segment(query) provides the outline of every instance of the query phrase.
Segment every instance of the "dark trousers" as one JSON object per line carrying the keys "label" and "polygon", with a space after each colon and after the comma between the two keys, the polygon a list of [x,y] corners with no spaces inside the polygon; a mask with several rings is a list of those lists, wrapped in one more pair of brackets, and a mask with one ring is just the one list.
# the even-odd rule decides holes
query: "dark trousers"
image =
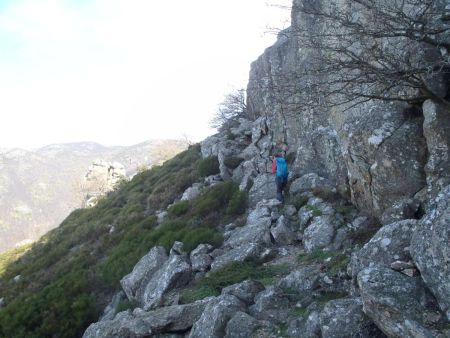
{"label": "dark trousers", "polygon": [[284,202],[284,200],[283,191],[287,183],[287,179],[286,177],[282,177],[276,176],[276,180],[275,178],[277,189],[277,199],[282,202]]}

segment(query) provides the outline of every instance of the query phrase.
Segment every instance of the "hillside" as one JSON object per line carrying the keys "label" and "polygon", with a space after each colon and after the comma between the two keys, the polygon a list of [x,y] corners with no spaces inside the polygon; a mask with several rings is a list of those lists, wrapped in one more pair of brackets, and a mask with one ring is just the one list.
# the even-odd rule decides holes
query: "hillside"
{"label": "hillside", "polygon": [[128,176],[133,175],[139,167],[148,166],[160,163],[186,148],[185,142],[174,140],[156,140],[126,147],[105,147],[95,143],[55,144],[31,151],[27,151],[19,149],[3,149],[0,153],[0,253],[13,246],[17,243],[31,241],[36,239],[58,225],[70,212],[82,205],[83,199],[81,187],[89,166],[96,160],[101,159],[108,162],[118,162],[124,166]]}

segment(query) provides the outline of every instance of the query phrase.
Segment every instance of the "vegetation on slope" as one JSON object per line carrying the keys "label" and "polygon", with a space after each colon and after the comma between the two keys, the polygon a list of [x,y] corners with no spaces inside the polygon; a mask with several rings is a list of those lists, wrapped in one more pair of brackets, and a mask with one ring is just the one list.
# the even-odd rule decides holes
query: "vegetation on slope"
{"label": "vegetation on slope", "polygon": [[222,183],[206,189],[198,198],[192,201],[173,204],[168,211],[168,216],[163,224],[157,226],[156,211],[167,208],[185,189],[204,176],[218,172],[217,158],[201,159],[199,146],[195,145],[160,166],[136,175],[131,182],[124,183],[116,190],[103,199],[94,208],[76,210],[56,229],[45,235],[17,260],[12,263],[11,255],[0,256],[0,297],[4,297],[6,306],[0,309],[0,337],[79,337],[90,323],[97,320],[105,304],[120,287],[119,280],[132,270],[137,261],[155,245],[162,245],[168,250],[176,239],[183,241],[187,250],[191,250],[201,243],[209,243],[216,246],[222,243],[221,234],[217,227],[222,221],[245,212],[246,194],[239,191],[237,185],[231,182]]}

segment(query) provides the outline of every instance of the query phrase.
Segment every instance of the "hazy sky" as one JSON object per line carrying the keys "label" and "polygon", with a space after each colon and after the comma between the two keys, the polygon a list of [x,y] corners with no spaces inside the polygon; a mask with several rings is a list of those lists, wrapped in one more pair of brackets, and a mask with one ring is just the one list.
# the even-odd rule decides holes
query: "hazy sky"
{"label": "hazy sky", "polygon": [[128,145],[154,138],[171,138],[185,135],[196,142],[211,133],[208,122],[226,93],[246,86],[250,65],[275,39],[274,34],[266,34],[267,26],[286,27],[289,12],[270,6],[277,0],[172,0],[168,1],[134,0],[0,0],[0,110],[1,114],[0,147],[18,147],[33,148],[53,143],[87,141],[93,141],[108,145]]}

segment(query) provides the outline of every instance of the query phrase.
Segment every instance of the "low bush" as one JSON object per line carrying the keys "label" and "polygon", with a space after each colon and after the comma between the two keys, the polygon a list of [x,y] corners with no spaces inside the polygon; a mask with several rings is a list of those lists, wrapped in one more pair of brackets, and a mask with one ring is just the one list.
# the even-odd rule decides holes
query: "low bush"
{"label": "low bush", "polygon": [[167,216],[171,218],[173,218],[181,216],[185,214],[189,211],[190,207],[190,202],[188,201],[181,201],[174,204],[167,209]]}
{"label": "low bush", "polygon": [[215,271],[210,272],[206,277],[199,281],[196,285],[189,289],[185,290],[182,294],[182,300],[185,302],[191,302],[202,299],[206,297],[219,294],[224,287],[250,279],[256,280],[261,282],[264,284],[268,279],[273,280],[276,276],[285,275],[288,271],[286,266],[282,265],[274,265],[262,266],[252,261],[248,261],[240,262],[236,261],[230,263]]}
{"label": "low bush", "polygon": [[231,169],[236,169],[244,160],[243,158],[231,156],[229,157],[225,157],[224,162],[225,166]]}
{"label": "low bush", "polygon": [[227,214],[232,216],[236,216],[244,214],[247,209],[248,205],[248,193],[245,191],[236,191],[232,196],[228,204],[226,211]]}
{"label": "low bush", "polygon": [[219,164],[219,162],[217,156],[210,156],[212,157],[207,157],[203,159],[198,162],[198,171],[200,175],[201,176],[206,177],[212,175],[214,175],[220,173]]}

